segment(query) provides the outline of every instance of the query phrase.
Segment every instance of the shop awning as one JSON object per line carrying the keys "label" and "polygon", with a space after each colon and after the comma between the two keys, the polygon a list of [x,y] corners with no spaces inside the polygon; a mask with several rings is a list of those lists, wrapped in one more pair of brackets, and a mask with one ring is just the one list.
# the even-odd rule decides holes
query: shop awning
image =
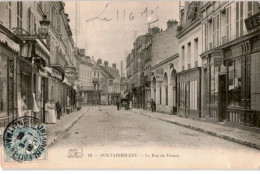
{"label": "shop awning", "polygon": [[43,69],[47,72],[51,74],[52,72],[52,68],[48,67],[44,67]]}
{"label": "shop awning", "polygon": [[9,47],[16,52],[19,52],[20,51],[20,47],[19,44],[18,44],[12,40],[4,34],[1,32],[0,33],[0,42],[1,42],[8,45],[8,47]]}
{"label": "shop awning", "polygon": [[66,85],[73,86],[67,81],[69,80],[65,77],[63,81],[63,83],[68,84]]}

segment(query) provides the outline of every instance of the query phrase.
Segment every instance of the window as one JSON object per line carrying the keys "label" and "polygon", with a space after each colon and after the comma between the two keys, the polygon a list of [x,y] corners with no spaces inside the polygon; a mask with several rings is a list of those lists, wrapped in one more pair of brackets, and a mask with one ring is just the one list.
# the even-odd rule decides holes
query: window
{"label": "window", "polygon": [[248,8],[247,6],[248,9],[248,17],[252,16],[253,4],[252,3],[254,2],[250,1],[248,2],[247,3]]}
{"label": "window", "polygon": [[231,7],[227,7],[226,10],[226,42],[229,42],[230,41],[231,33]]}
{"label": "window", "polygon": [[[184,66],[185,60],[185,46],[182,46],[181,52],[182,56],[182,61],[181,59],[182,63],[182,66]],[[183,68],[183,70],[184,70],[184,69]]]}
{"label": "window", "polygon": [[[56,30],[58,34],[62,34],[62,19],[61,15],[56,15],[57,20],[56,29]],[[55,24],[54,23],[54,25],[55,25]]]}
{"label": "window", "polygon": [[208,34],[207,22],[205,23],[204,24],[204,28],[203,26],[204,30],[204,50],[207,51],[208,39],[207,41],[208,37],[207,38]]}
{"label": "window", "polygon": [[162,91],[160,86],[160,92],[159,90],[160,94],[160,105],[161,103],[162,99],[161,101],[162,97]]}
{"label": "window", "polygon": [[180,108],[185,108],[185,83],[181,82],[180,85]]}
{"label": "window", "polygon": [[198,61],[198,39],[197,37],[194,41],[194,61]]}
{"label": "window", "polygon": [[12,2],[10,1],[9,0],[8,9],[9,23],[9,28],[11,31],[12,27]]}
{"label": "window", "polygon": [[191,58],[191,44],[190,41],[187,45],[187,60],[188,68],[190,68]]}
{"label": "window", "polygon": [[244,2],[240,1],[242,2],[236,2],[236,38],[237,38],[243,35],[243,8]]}
{"label": "window", "polygon": [[195,110],[197,110],[197,80],[193,80],[195,81],[190,81],[189,92],[190,97],[189,95],[190,102],[189,100],[190,109]]}
{"label": "window", "polygon": [[216,25],[217,21],[215,16],[212,20],[213,22],[213,47],[216,47],[217,45],[217,39],[216,36],[217,38],[216,33],[216,29],[217,31]]}
{"label": "window", "polygon": [[243,9],[244,3],[242,0],[240,3],[240,36],[243,36],[243,27],[244,23],[243,16],[244,10]]}
{"label": "window", "polygon": [[211,58],[212,62],[210,66],[210,104],[217,105],[218,103],[218,78],[219,66],[215,66],[214,64],[214,60],[212,59]]}
{"label": "window", "polygon": [[8,84],[7,86],[7,77],[8,79],[7,72],[8,72],[7,69],[7,58],[0,55],[1,56],[0,59],[0,116],[4,115],[5,117],[7,114],[7,106],[8,102],[7,101],[8,97],[7,88]]}
{"label": "window", "polygon": [[217,43],[216,41],[216,46],[219,46],[220,44],[220,25],[221,21],[219,20],[221,20],[220,15],[219,13],[216,18],[216,27],[217,29],[216,34],[217,40],[216,38]]}
{"label": "window", "polygon": [[[251,96],[251,109],[256,110],[258,110],[260,107],[260,90],[259,86],[260,76],[260,70],[259,65],[260,67],[260,61],[259,56],[260,58],[260,53],[254,53],[256,54],[252,54],[252,56],[251,61],[252,59],[251,68],[251,91],[249,95]],[[248,84],[247,86],[249,86]]]}
{"label": "window", "polygon": [[260,3],[256,1],[254,1],[253,4],[253,15],[257,13],[258,11],[259,13],[259,9]]}
{"label": "window", "polygon": [[19,1],[17,3],[17,28],[22,28],[22,21],[23,15],[22,17],[22,12],[23,6],[22,8],[23,2]]}
{"label": "window", "polygon": [[228,104],[232,106],[241,106],[241,73],[241,59],[240,59],[233,61],[229,62],[228,70],[229,74],[229,78],[228,83],[229,83],[228,88]]}

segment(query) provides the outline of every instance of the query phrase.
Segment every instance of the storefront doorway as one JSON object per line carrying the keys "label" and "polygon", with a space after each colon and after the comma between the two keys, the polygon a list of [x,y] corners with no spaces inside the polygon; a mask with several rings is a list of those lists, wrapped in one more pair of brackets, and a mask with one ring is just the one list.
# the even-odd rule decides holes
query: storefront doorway
{"label": "storefront doorway", "polygon": [[218,121],[222,122],[226,117],[226,104],[227,106],[226,101],[226,74],[220,74],[218,80],[219,78],[218,85],[219,83],[219,87],[218,91],[219,91],[218,95],[219,101],[218,105],[219,109],[218,116]]}
{"label": "storefront doorway", "polygon": [[186,82],[185,85],[185,117],[189,117],[189,100],[190,102],[189,98],[190,94],[189,87],[189,82]]}
{"label": "storefront doorway", "polygon": [[40,100],[42,104],[41,103],[42,109],[42,122],[45,122],[45,102],[46,104],[48,97],[47,99],[48,95],[48,79],[44,77],[42,77],[41,84],[41,93]]}

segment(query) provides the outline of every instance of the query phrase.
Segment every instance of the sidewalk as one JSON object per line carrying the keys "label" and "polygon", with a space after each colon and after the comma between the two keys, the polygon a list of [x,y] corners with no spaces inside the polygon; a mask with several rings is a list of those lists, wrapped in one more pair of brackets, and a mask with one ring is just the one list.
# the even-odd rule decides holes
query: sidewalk
{"label": "sidewalk", "polygon": [[206,122],[194,120],[186,118],[175,116],[177,115],[172,115],[155,112],[139,109],[131,109],[130,111],[144,115],[156,119],[164,121],[191,129],[209,134],[220,138],[235,142],[244,145],[258,149],[260,149],[260,134],[258,133],[242,130],[235,128],[226,127],[221,125]]}
{"label": "sidewalk", "polygon": [[73,113],[67,114],[61,117],[61,120],[56,120],[58,121],[54,124],[44,124],[46,125],[47,135],[47,146],[49,147],[53,145],[54,145],[55,141],[56,141],[63,136],[63,134],[67,131],[90,109],[90,107],[84,107],[80,109],[82,110],[71,112]]}

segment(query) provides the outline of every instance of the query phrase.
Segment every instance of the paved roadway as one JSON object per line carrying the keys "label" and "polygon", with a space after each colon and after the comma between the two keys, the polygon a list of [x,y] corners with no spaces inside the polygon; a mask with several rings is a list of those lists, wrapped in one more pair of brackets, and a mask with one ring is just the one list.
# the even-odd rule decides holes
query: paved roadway
{"label": "paved roadway", "polygon": [[[159,120],[137,114],[133,112],[124,110],[117,111],[115,106],[97,106],[90,109],[69,131],[64,133],[64,136],[53,146],[48,151],[48,156],[49,164],[53,167],[58,166],[62,168],[155,168],[245,168],[259,168],[260,164],[260,151],[255,149],[212,136],[207,134],[192,130]],[[113,157],[113,155],[121,153],[126,154],[135,154],[134,157]],[[75,157],[74,153],[79,154],[79,158]]]}
{"label": "paved roadway", "polygon": [[157,146],[189,148],[198,148],[233,149],[231,150],[238,149],[253,152],[259,152],[258,150],[219,138],[203,133],[172,124],[170,123],[140,115],[130,111],[123,110],[117,111],[116,106],[103,106],[99,107],[97,106],[92,108],[62,137],[54,147],[73,145],[74,146],[104,146],[108,145],[119,146]]}

